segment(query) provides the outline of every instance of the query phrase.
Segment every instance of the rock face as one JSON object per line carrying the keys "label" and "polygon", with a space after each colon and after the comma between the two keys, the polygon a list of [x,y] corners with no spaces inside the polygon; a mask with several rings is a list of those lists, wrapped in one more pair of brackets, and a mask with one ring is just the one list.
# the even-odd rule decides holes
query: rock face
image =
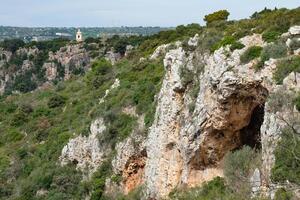
{"label": "rock face", "polygon": [[[38,66],[35,66],[34,58],[39,60],[43,59],[40,57],[38,58],[39,54],[44,54],[39,49],[35,48],[21,48],[14,53],[0,49],[0,95],[4,93],[6,89],[12,86],[16,77],[21,76],[27,74],[31,74],[31,81],[35,83],[39,87],[51,84],[55,80],[68,80],[72,74],[78,74],[83,73],[89,69],[91,60],[87,51],[83,48],[83,44],[79,44],[73,45],[71,44],[61,48],[59,51],[55,52],[50,51],[43,62],[38,64]],[[21,63],[17,64],[12,60],[16,58],[16,56]],[[40,71],[37,74],[37,67]],[[43,69],[39,69],[40,67]]]}
{"label": "rock face", "polygon": [[117,144],[116,149],[117,153],[112,162],[112,165],[114,173],[122,176],[121,188],[125,194],[129,193],[131,191],[144,183],[144,177],[145,167],[147,156],[146,148],[145,143],[146,137],[140,134],[141,132],[145,131],[144,116],[139,116],[135,111],[135,107],[128,107],[123,109],[124,113],[138,118],[138,123],[137,127],[133,130],[132,134],[124,141]]}
{"label": "rock face", "polygon": [[260,190],[261,186],[261,177],[260,177],[261,175],[259,169],[255,169],[255,170],[251,178],[250,177],[250,182],[252,189],[252,193],[253,197],[257,196]]}
{"label": "rock face", "polygon": [[120,53],[115,53],[113,49],[109,51],[108,51],[105,56],[106,60],[110,61],[112,64],[113,65],[119,60],[123,57],[122,56]]}
{"label": "rock face", "polygon": [[184,67],[193,72],[198,71],[193,63],[193,53],[186,54],[182,48],[169,51],[166,55],[164,62],[166,73],[158,99],[158,103],[154,123],[150,129],[147,141],[147,157],[145,175],[147,197],[158,199],[165,197],[173,188],[180,186],[196,186],[217,176],[222,176],[222,171],[220,163],[227,152],[245,144],[253,146],[258,145],[260,137],[260,129],[263,119],[264,104],[268,94],[267,85],[264,84],[264,78],[270,70],[256,74],[250,64],[242,66],[239,63],[239,55],[250,45],[263,45],[260,35],[255,35],[240,40],[247,46],[242,50],[236,50],[230,57],[225,56],[225,49],[221,48],[212,55],[204,55],[205,67],[202,73],[196,75],[200,86],[196,100],[194,100],[195,108],[193,112],[189,111],[188,107],[193,101],[190,95],[189,86],[184,83],[182,72]]}
{"label": "rock face", "polygon": [[105,154],[109,152],[109,148],[104,145],[100,145],[98,137],[106,128],[103,119],[99,118],[92,123],[90,128],[90,132],[91,132],[89,136],[79,136],[75,138],[70,140],[68,144],[63,148],[60,158],[61,165],[65,165],[71,162],[76,164],[78,170],[86,171],[86,170],[90,173],[94,172],[101,164],[102,161]]}
{"label": "rock face", "polygon": [[300,35],[300,26],[294,26],[289,29],[289,33],[292,35]]}
{"label": "rock face", "polygon": [[[63,71],[62,75],[64,80],[68,80],[73,71],[79,70],[86,71],[89,67],[90,62],[90,58],[87,51],[83,48],[82,44],[77,44],[75,45],[67,45],[66,47],[62,47],[58,52],[54,53],[50,52],[49,55],[49,61],[52,61],[50,67],[50,65],[46,63],[46,67],[44,64],[45,71],[53,71],[56,67],[56,71],[58,71],[60,67]],[[50,73],[50,76],[46,76],[48,80],[54,79],[60,74]]]}

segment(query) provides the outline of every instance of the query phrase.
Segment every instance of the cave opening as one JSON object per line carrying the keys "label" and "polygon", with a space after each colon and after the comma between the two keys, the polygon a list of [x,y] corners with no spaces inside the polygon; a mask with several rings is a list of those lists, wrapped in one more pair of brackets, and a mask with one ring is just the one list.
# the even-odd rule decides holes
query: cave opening
{"label": "cave opening", "polygon": [[232,151],[232,152],[243,148],[243,146],[248,146],[257,150],[261,151],[261,130],[260,130],[264,120],[264,103],[256,106],[253,110],[251,108],[250,119],[246,126],[239,130],[234,132],[225,130],[221,130],[211,129],[206,133],[205,137],[197,150],[191,160],[191,170],[204,170],[208,168],[212,168],[217,167],[221,165],[224,157],[228,152]]}
{"label": "cave opening", "polygon": [[264,105],[257,105],[259,106],[255,107],[252,113],[250,121],[248,125],[249,126],[247,126],[240,130],[240,135],[241,147],[245,146],[246,145],[256,149],[261,149],[261,133],[260,129],[263,123],[264,119]]}

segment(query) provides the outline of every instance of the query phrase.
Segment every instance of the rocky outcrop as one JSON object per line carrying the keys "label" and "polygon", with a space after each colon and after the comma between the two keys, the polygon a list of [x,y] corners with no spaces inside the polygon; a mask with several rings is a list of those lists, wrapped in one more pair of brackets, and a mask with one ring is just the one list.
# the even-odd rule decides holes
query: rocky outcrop
{"label": "rocky outcrop", "polygon": [[120,86],[120,82],[119,79],[116,79],[114,83],[113,82],[113,86],[112,84],[111,87],[105,91],[105,95],[101,98],[99,100],[99,104],[100,104],[104,103],[105,99],[109,94],[111,91],[112,90],[119,87]]}
{"label": "rocky outcrop", "polygon": [[177,48],[182,44],[180,43],[182,42],[178,41],[173,44],[164,44],[162,45],[157,47],[153,53],[149,58],[151,59],[149,60],[154,60],[159,58],[160,57],[166,56],[165,55],[168,51],[172,49]]}
{"label": "rocky outcrop", "polygon": [[122,55],[120,53],[116,52],[115,53],[113,49],[109,51],[108,51],[105,56],[105,58],[106,60],[111,62],[112,64],[113,65],[122,58]]}
{"label": "rocky outcrop", "polygon": [[239,56],[248,47],[254,45],[263,45],[260,35],[253,35],[240,40],[247,46],[242,50],[237,50],[229,57],[224,54],[226,50],[222,48],[211,55],[204,55],[205,67],[204,72],[196,75],[200,85],[194,111],[190,113],[188,106],[193,101],[189,93],[189,85],[185,85],[182,74],[183,68],[191,71],[190,76],[197,71],[196,67],[193,63],[193,53],[187,56],[182,48],[169,51],[166,55],[164,62],[166,73],[158,99],[158,104],[154,123],[150,129],[147,141],[147,158],[145,174],[147,195],[151,198],[158,199],[166,196],[174,187],[187,186],[196,186],[217,176],[222,176],[222,171],[220,164],[225,154],[229,151],[244,145],[259,145],[260,133],[259,129],[263,119],[264,104],[268,94],[267,84],[263,84],[268,71],[257,74],[251,67],[251,63],[247,65],[240,65]]}
{"label": "rocky outcrop", "polygon": [[[81,70],[86,71],[89,67],[90,62],[90,58],[87,51],[84,49],[82,44],[76,44],[74,45],[68,45],[64,47],[63,47],[58,51],[54,53],[52,52],[49,53],[49,59],[52,63],[51,64],[45,63],[46,64],[44,67],[46,70],[46,72],[51,71],[53,72],[53,69],[56,68],[56,72],[60,70],[61,67],[64,72],[62,73],[63,77],[59,77],[65,79],[63,80],[68,80],[73,72]],[[53,73],[49,73],[50,77],[46,76],[48,80],[52,80],[56,78],[58,74]]]}
{"label": "rocky outcrop", "polygon": [[51,62],[49,63],[44,63],[43,68],[47,69],[46,70],[45,74],[46,73],[47,80],[50,81],[55,80],[57,76],[57,65],[55,63]]}
{"label": "rocky outcrop", "polygon": [[90,174],[96,170],[101,164],[105,155],[109,154],[109,149],[105,144],[100,144],[99,140],[99,136],[105,131],[106,127],[105,127],[103,119],[99,118],[92,123],[90,129],[90,136],[83,136],[81,135],[75,138],[70,140],[68,144],[63,148],[60,158],[61,165],[65,165],[70,162],[76,165],[77,169],[86,172],[86,171]]}
{"label": "rocky outcrop", "polygon": [[300,26],[294,26],[289,29],[289,34],[294,35],[300,35]]}
{"label": "rocky outcrop", "polygon": [[0,94],[4,93],[7,86],[11,87],[14,83],[15,78],[18,76],[24,75],[29,72],[33,77],[30,77],[31,81],[40,88],[49,85],[56,80],[68,80],[72,74],[78,74],[83,73],[89,69],[91,60],[87,51],[83,48],[83,44],[70,44],[63,47],[58,51],[54,52],[49,51],[48,55],[42,55],[45,53],[37,48],[20,48],[14,53],[0,49]]}
{"label": "rocky outcrop", "polygon": [[144,183],[145,164],[146,164],[147,155],[145,143],[146,137],[140,133],[145,132],[144,115],[139,116],[136,112],[134,107],[127,107],[122,110],[126,114],[138,118],[136,127],[130,136],[122,142],[118,143],[115,148],[117,153],[112,162],[112,165],[114,174],[121,175],[122,177],[122,181],[120,187],[122,191],[126,194]]}

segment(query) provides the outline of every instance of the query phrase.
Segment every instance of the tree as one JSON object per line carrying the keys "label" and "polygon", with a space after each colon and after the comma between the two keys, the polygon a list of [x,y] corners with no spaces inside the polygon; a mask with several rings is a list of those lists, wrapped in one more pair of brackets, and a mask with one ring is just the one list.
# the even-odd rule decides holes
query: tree
{"label": "tree", "polygon": [[226,10],[220,10],[211,14],[206,15],[204,19],[205,22],[206,20],[207,25],[213,22],[218,21],[225,21],[229,18],[227,17],[231,14]]}
{"label": "tree", "polygon": [[17,39],[11,39],[9,40],[4,40],[0,45],[2,47],[6,50],[11,51],[13,53],[14,53],[20,48],[25,46],[25,44],[23,40]]}

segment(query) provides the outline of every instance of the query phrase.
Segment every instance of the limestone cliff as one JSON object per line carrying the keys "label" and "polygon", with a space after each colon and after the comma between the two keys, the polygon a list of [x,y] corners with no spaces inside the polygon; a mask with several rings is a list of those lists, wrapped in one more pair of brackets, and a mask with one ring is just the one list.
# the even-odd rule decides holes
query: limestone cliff
{"label": "limestone cliff", "polygon": [[[228,46],[222,47],[211,54],[202,52],[197,44],[200,39],[198,34],[187,42],[188,48],[178,41],[175,45],[168,44],[158,47],[149,59],[156,59],[163,56],[165,74],[160,91],[156,98],[157,105],[153,125],[149,128],[147,136],[138,134],[145,130],[144,123],[144,116],[136,114],[134,107],[123,107],[123,112],[138,118],[138,125],[129,137],[115,146],[116,153],[112,161],[113,174],[122,176],[122,180],[116,188],[109,177],[106,182],[107,192],[114,193],[114,188],[126,194],[140,186],[145,186],[145,199],[163,199],[174,189],[180,187],[191,187],[198,186],[218,176],[223,176],[222,162],[226,153],[240,148],[245,145],[261,149],[263,162],[262,167],[254,171],[251,181],[254,193],[261,192],[268,196],[272,196],[276,187],[270,180],[271,169],[274,163],[274,152],[276,145],[280,138],[281,129],[285,126],[282,116],[292,116],[299,121],[299,112],[289,108],[275,112],[271,108],[268,96],[281,90],[291,94],[300,91],[300,73],[293,73],[283,80],[283,85],[278,86],[272,78],[278,60],[270,59],[263,63],[264,67],[258,72],[255,68],[257,59],[245,64],[241,63],[240,56],[251,46],[263,46],[267,45],[259,34],[253,34],[239,40],[245,47],[232,51]],[[77,166],[85,166],[90,163],[100,165],[101,159],[90,161],[91,155],[86,156],[82,148],[90,149],[89,145],[81,145],[93,140],[92,135],[87,138],[75,138],[65,147],[62,153],[62,161],[66,160],[71,161],[78,160]],[[97,143],[95,149],[100,148]],[[289,33],[289,37],[294,33]],[[102,99],[102,103],[106,100]]]}
{"label": "limestone cliff", "polygon": [[[274,162],[273,152],[276,146],[283,123],[276,115],[271,112],[266,103],[268,95],[276,91],[278,87],[271,77],[276,67],[276,60],[272,59],[265,63],[263,70],[259,71],[254,70],[255,61],[245,64],[241,64],[240,55],[248,48],[255,45],[260,46],[266,45],[259,35],[252,35],[239,40],[246,46],[242,49],[231,52],[228,47],[221,48],[212,54],[198,54],[197,50],[187,51],[180,47],[167,52],[164,59],[164,64],[166,73],[163,81],[161,90],[157,97],[157,105],[154,123],[150,128],[146,142],[146,159],[145,174],[135,173],[145,179],[146,194],[147,198],[159,199],[167,196],[175,187],[186,186],[191,187],[199,185],[206,181],[212,180],[215,176],[222,176],[222,159],[227,152],[237,149],[244,145],[255,147],[262,147],[263,166],[261,171],[255,171],[262,179],[259,184],[259,188],[270,193],[270,171]],[[283,87],[291,87],[299,91],[298,74],[285,79]],[[197,46],[198,35],[188,41],[190,46]],[[157,48],[155,55],[167,46]],[[186,76],[192,77],[188,82]],[[156,55],[150,58],[155,59]],[[194,97],[192,93],[197,93]],[[269,146],[271,141],[273,145]]]}
{"label": "limestone cliff", "polygon": [[[6,92],[16,91],[27,92],[36,88],[37,87],[41,87],[50,84],[55,81],[64,80],[68,80],[72,74],[78,74],[83,73],[89,69],[91,60],[88,51],[84,49],[82,44],[69,44],[54,52],[50,51],[46,52],[35,47],[25,48],[20,48],[14,53],[0,48],[0,95]],[[34,86],[27,89],[21,88],[17,86],[19,81],[28,82],[27,85],[34,84]]]}

